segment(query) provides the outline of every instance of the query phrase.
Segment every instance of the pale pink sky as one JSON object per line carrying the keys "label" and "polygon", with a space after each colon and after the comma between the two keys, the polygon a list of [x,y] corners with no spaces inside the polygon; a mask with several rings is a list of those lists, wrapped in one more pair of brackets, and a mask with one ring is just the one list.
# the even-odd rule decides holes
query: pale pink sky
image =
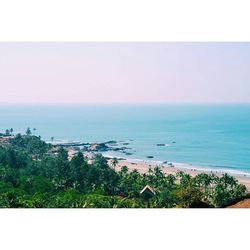
{"label": "pale pink sky", "polygon": [[0,103],[7,103],[125,103],[183,102],[250,102],[250,43],[83,43],[58,43],[0,43]]}

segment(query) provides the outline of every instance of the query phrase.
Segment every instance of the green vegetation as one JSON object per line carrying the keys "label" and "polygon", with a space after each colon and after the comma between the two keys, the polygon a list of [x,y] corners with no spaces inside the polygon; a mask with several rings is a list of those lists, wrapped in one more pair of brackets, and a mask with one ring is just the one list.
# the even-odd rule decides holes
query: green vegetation
{"label": "green vegetation", "polygon": [[30,128],[28,127],[26,131],[26,135],[31,135],[32,133]]}
{"label": "green vegetation", "polygon": [[[129,171],[127,167],[123,166],[119,171],[115,171],[118,162],[116,158],[111,161],[111,168],[108,164],[106,159],[101,155],[97,154],[90,164],[81,152],[68,161],[68,153],[64,148],[60,148],[55,152],[55,147],[42,141],[39,137],[31,135],[31,130],[27,129],[26,135],[19,134],[14,137],[9,139],[9,143],[0,145],[0,207],[12,208],[125,208],[156,207],[161,208],[184,207],[223,207],[245,196],[246,194],[246,187],[242,185],[233,177],[226,174],[220,177],[214,175],[202,174],[192,177],[188,174],[180,172],[175,176],[171,174],[165,175],[159,167],[150,170],[146,173],[140,174],[137,170]],[[147,184],[154,189],[155,195],[147,199],[139,193]]]}

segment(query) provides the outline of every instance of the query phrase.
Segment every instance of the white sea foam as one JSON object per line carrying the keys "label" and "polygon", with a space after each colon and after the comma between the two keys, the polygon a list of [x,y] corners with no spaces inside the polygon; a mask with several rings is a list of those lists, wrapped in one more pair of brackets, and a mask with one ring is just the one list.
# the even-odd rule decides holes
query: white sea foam
{"label": "white sea foam", "polygon": [[[226,168],[224,167],[222,168],[214,166],[198,166],[187,163],[174,162],[163,163],[163,161],[153,160],[144,159],[132,158],[126,158],[125,156],[127,162],[134,163],[144,163],[155,166],[161,166],[170,167],[169,163],[171,164],[172,163],[174,167],[181,170],[186,170],[184,169],[191,170],[195,170],[200,171],[209,172],[217,174],[222,174],[227,173],[235,176],[239,176],[250,177],[250,172],[243,171]],[[105,154],[104,152],[103,156],[111,158],[115,157],[120,158],[119,156],[112,154]],[[124,158],[125,157],[121,157],[122,158]]]}

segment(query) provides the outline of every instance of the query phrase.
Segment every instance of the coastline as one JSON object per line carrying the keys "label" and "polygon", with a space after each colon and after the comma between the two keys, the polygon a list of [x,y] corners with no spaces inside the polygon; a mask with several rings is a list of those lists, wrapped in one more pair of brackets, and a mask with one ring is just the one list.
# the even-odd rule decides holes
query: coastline
{"label": "coastline", "polygon": [[[195,176],[202,173],[212,174],[212,173],[220,177],[221,176],[225,173],[227,173],[230,175],[235,177],[239,182],[240,183],[245,185],[247,189],[248,192],[250,192],[250,172],[247,176],[243,171],[241,175],[240,173],[229,172],[226,170],[215,170],[206,168],[202,169],[202,167],[194,166],[190,164],[184,163],[177,163],[173,162],[173,166],[170,166],[166,164],[162,164],[161,162],[147,160],[133,159],[118,159],[118,163],[115,168],[118,172],[120,170],[122,166],[127,166],[130,171],[137,169],[140,173],[144,173],[148,171],[150,168],[155,168],[153,167],[159,166],[163,172],[163,173],[168,174],[175,174],[179,171],[182,171],[191,175],[191,176]],[[114,158],[114,156],[108,156],[105,154],[102,155],[109,158]],[[111,166],[111,159],[107,161]]]}
{"label": "coastline", "polygon": [[[190,174],[192,176],[203,173],[210,174],[214,174],[220,177],[226,173],[236,178],[240,183],[245,185],[249,193],[250,191],[250,173],[243,170],[232,169],[228,169],[224,167],[202,166],[194,165],[189,163],[171,162],[166,162],[150,159],[144,159],[124,158],[108,150],[105,145],[113,141],[101,143],[80,143],[85,144],[91,146],[91,147],[96,146],[95,147],[100,145],[104,146],[104,152],[96,147],[90,151],[86,151],[83,149],[79,149],[84,153],[85,157],[91,159],[95,153],[101,153],[104,157],[108,159],[109,164],[111,167],[111,158],[118,158],[118,163],[115,169],[119,171],[122,166],[127,166],[130,171],[137,169],[141,173],[145,173],[151,168],[158,166],[166,174],[175,174],[180,171]],[[73,157],[78,150],[72,148],[72,143],[67,142],[65,145],[68,151],[69,159]]]}

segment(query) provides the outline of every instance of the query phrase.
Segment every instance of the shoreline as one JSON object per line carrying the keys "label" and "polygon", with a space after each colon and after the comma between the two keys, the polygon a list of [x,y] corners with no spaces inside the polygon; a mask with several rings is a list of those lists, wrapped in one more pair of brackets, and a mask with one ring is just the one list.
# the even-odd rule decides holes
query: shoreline
{"label": "shoreline", "polygon": [[[120,160],[118,157],[118,163],[115,168],[117,169],[115,170],[120,170],[122,166],[127,166],[130,171],[137,169],[140,173],[144,173],[146,172],[151,168],[153,168],[159,166],[163,172],[163,173],[168,174],[173,174],[175,175],[178,171],[182,171],[191,175],[191,176],[195,176],[198,174],[204,173],[209,174],[214,174],[220,177],[225,173],[227,173],[232,176],[236,178],[239,182],[240,183],[245,185],[247,189],[248,192],[250,192],[250,172],[248,175],[243,173],[241,174],[231,173],[227,171],[212,170],[206,168],[202,169],[202,167],[194,166],[190,164],[186,163],[180,163],[172,162],[174,166],[170,166],[157,161],[144,160],[138,159],[124,159]],[[114,156],[108,156],[104,154],[102,155],[105,157],[114,158]],[[108,163],[111,164],[111,160],[108,160]]]}
{"label": "shoreline", "polygon": [[[250,171],[242,169],[239,169],[227,166],[205,165],[200,165],[192,163],[181,162],[167,161],[151,159],[142,159],[126,157],[130,154],[124,153],[124,149],[130,149],[126,147],[128,143],[124,144],[124,143],[120,145],[120,141],[95,142],[88,142],[64,140],[52,142],[51,141],[46,143],[50,143],[54,146],[61,146],[67,148],[70,153],[74,147],[79,148],[80,151],[84,153],[88,152],[91,153],[98,153],[102,154],[105,158],[114,158],[127,160],[129,162],[139,163],[143,162],[147,165],[151,165],[167,167],[174,167],[184,171],[206,172],[207,173],[222,174],[227,173],[238,178],[250,178]],[[116,151],[123,153],[119,155],[115,154]],[[115,148],[113,144],[117,144]]]}
{"label": "shoreline", "polygon": [[[230,169],[223,167],[203,166],[194,165],[189,163],[172,162],[168,161],[164,162],[159,160],[147,159],[124,158],[124,157],[113,154],[109,151],[103,152],[97,149],[89,151],[85,151],[80,149],[87,158],[91,159],[93,156],[92,154],[100,153],[107,159],[110,166],[111,166],[111,159],[116,158],[118,159],[118,163],[115,170],[119,170],[123,166],[127,166],[130,171],[137,169],[141,173],[148,172],[149,168],[153,168],[157,166],[160,167],[164,174],[173,174],[175,175],[178,171],[182,171],[191,175],[192,176],[203,173],[210,174],[214,174],[220,177],[226,173],[236,178],[240,183],[245,185],[249,193],[250,191],[250,172],[245,172],[244,170]],[[72,158],[78,150],[76,149],[72,149],[72,146],[66,146],[67,150],[69,154],[69,158]],[[94,143],[93,145],[101,145],[110,143]],[[92,145],[91,143],[86,143],[84,144]]]}
{"label": "shoreline", "polygon": [[114,158],[126,160],[127,162],[140,163],[144,163],[148,165],[164,167],[168,167],[182,169],[183,171],[186,170],[197,171],[218,174],[222,174],[227,173],[233,176],[250,178],[250,172],[249,172],[242,170],[235,170],[237,169],[223,167],[219,168],[219,166],[202,166],[194,165],[190,163],[176,162],[170,161],[166,163],[160,160],[141,159],[133,158],[125,158],[109,154],[103,153],[102,154],[103,156],[107,158]]}

